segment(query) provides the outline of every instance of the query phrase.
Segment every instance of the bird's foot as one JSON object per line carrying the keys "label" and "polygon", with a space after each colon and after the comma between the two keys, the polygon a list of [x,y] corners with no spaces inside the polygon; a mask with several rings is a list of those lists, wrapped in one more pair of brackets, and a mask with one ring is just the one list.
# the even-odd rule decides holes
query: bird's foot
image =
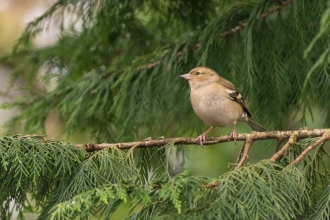
{"label": "bird's foot", "polygon": [[206,141],[206,133],[204,133],[200,135],[196,138],[200,141],[200,144],[203,148],[203,142]]}
{"label": "bird's foot", "polygon": [[207,131],[197,137],[197,138],[200,142],[200,144],[203,148],[203,142],[207,141],[206,140],[206,134],[210,132],[210,131],[214,129],[214,128],[212,125]]}
{"label": "bird's foot", "polygon": [[230,137],[232,137],[234,141],[234,142],[236,146],[237,136],[236,129],[234,129],[230,135]]}

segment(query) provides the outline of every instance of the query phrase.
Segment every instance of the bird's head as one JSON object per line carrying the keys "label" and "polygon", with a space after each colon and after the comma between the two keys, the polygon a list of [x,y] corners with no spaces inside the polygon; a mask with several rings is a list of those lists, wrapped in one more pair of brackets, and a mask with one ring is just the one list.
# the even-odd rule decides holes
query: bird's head
{"label": "bird's head", "polygon": [[200,87],[201,86],[207,85],[216,82],[218,79],[219,81],[219,75],[213,70],[209,68],[205,67],[197,67],[193,69],[188,73],[180,76],[181,77],[187,80],[188,80],[189,83],[192,90]]}

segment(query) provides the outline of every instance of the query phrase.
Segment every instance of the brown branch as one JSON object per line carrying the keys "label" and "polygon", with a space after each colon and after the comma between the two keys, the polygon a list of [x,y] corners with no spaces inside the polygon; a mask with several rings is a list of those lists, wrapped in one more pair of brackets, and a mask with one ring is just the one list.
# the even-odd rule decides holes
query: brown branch
{"label": "brown branch", "polygon": [[[294,144],[295,144],[298,139],[303,139],[321,135],[322,137],[311,145],[298,156],[290,165],[294,165],[300,161],[307,153],[320,144],[321,144],[330,139],[330,129],[315,129],[311,130],[305,129],[303,130],[295,131],[291,131],[290,136],[287,136],[289,131],[285,131],[285,135],[281,136],[278,140],[283,141],[283,139],[289,138],[288,142],[284,145],[282,149],[274,154],[271,160],[275,160],[283,155],[288,148]],[[239,162],[235,168],[235,170],[239,169],[244,163],[244,162],[248,157],[248,152],[250,148],[254,142],[256,140],[260,137],[258,132],[252,132],[252,134],[242,134],[246,136],[246,140],[242,149],[243,152]],[[205,186],[207,188],[214,188],[218,186],[219,182],[206,183]],[[154,185],[152,189],[157,189],[161,188],[161,185]],[[283,135],[283,131],[278,134]],[[262,133],[268,133],[267,131]]]}
{"label": "brown branch", "polygon": [[[287,0],[289,1],[282,2],[282,4],[260,15],[260,20],[265,18],[272,14],[279,11],[286,6],[292,3],[292,0]],[[233,28],[220,34],[221,37],[225,37],[232,34],[237,32],[244,28],[248,25],[248,22],[245,22]],[[139,67],[138,68],[139,70],[144,69],[150,69],[162,63],[159,60]],[[184,53],[184,50],[180,50],[176,55],[180,62],[181,57]],[[197,44],[191,48],[190,51],[193,51],[199,48],[201,44]]]}
{"label": "brown branch", "polygon": [[[303,129],[291,131],[280,131],[258,132],[252,132],[248,134],[239,134],[237,137],[237,141],[245,141],[243,150],[242,157],[236,167],[235,170],[240,168],[248,157],[248,152],[254,141],[258,140],[277,139],[278,143],[277,145],[285,139],[289,139],[287,143],[278,151],[272,156],[271,160],[275,161],[284,154],[287,149],[294,144],[300,139],[303,139],[317,137],[322,137],[317,141],[311,145],[294,160],[291,164],[293,165],[300,161],[309,151],[319,144],[324,142],[330,138],[330,128],[326,129]],[[196,138],[192,138],[182,137],[180,138],[173,138],[152,140],[148,139],[144,141],[107,144],[109,143],[97,144],[76,144],[75,147],[83,147],[86,151],[91,152],[108,148],[114,147],[120,149],[145,148],[161,146],[164,146],[171,143],[175,145],[199,145],[199,140]],[[230,135],[224,135],[217,137],[210,137],[206,138],[206,142],[202,143],[205,145],[210,145],[220,143],[234,141]],[[211,183],[206,183],[205,186],[207,188],[214,188],[218,186],[219,182],[213,182]],[[151,187],[154,189],[160,189],[162,185],[156,184]]]}
{"label": "brown branch", "polygon": [[217,182],[212,182],[214,183],[209,183],[205,185],[207,187],[205,188],[210,188],[217,187],[219,183]]}
{"label": "brown branch", "polygon": [[[210,188],[217,187],[219,183],[217,181],[215,182],[207,183],[205,184],[206,188]],[[154,189],[158,189],[162,187],[160,186],[162,185],[156,184],[155,185],[154,184],[152,188]]]}
{"label": "brown branch", "polygon": [[30,135],[23,135],[18,137],[18,139],[25,138],[39,138],[45,142],[47,141],[47,135],[32,134],[28,134]]}
{"label": "brown branch", "polygon": [[283,139],[281,138],[277,140],[277,145],[276,145],[274,153],[277,153],[279,150],[280,146],[283,141]]}
{"label": "brown branch", "polygon": [[282,147],[282,149],[275,153],[275,154],[269,159],[274,161],[276,160],[283,155],[284,155],[285,151],[294,144],[295,144],[298,139],[299,141],[300,136],[299,133],[300,129],[299,131],[295,131],[291,134],[289,139],[287,143]]}
{"label": "brown branch", "polygon": [[[181,137],[176,138],[172,138],[152,140],[138,141],[134,142],[114,143],[90,144],[75,144],[76,147],[83,147],[86,151],[91,152],[104,149],[113,147],[120,149],[129,149],[135,146],[139,146],[136,148],[147,148],[151,147],[164,146],[168,144],[181,145],[199,145],[199,141],[197,138]],[[252,132],[249,134],[244,133],[237,136],[237,141],[246,141],[247,135],[254,135],[254,141],[258,140],[281,139],[288,139],[292,136],[299,137],[299,139],[311,138],[316,137],[320,137],[326,132],[330,132],[330,128],[326,129],[308,129],[293,131],[280,131],[258,132]],[[233,140],[230,135],[224,135],[217,137],[208,137],[203,144],[206,145],[210,145],[227,142],[232,142]],[[281,154],[281,153],[284,147],[274,155]],[[274,160],[275,160],[279,157],[275,157]]]}
{"label": "brown branch", "polygon": [[235,170],[238,169],[243,166],[243,165],[245,161],[248,157],[248,152],[254,142],[253,139],[254,141],[254,134],[257,132],[255,132],[250,135],[248,134],[246,138],[246,141],[244,143],[243,149],[244,148],[242,156],[240,160],[239,161],[239,162],[235,168]]}
{"label": "brown branch", "polygon": [[325,142],[325,141],[330,139],[330,132],[328,131],[324,133],[322,137],[306,148],[294,161],[290,163],[290,165],[294,165],[298,163],[307,153],[317,146]]}
{"label": "brown branch", "polygon": [[160,61],[156,61],[145,65],[143,65],[137,68],[139,70],[146,69],[150,69],[160,64],[162,62]]}
{"label": "brown branch", "polygon": [[[150,69],[161,64],[161,61],[159,60],[145,65],[143,65],[137,68],[139,70],[146,69]],[[176,55],[178,59],[178,63],[179,61],[180,63],[181,57],[184,53],[184,50],[180,50]],[[200,46],[200,44],[198,44],[194,45],[191,49],[190,47],[189,51],[193,51],[198,49]]]}
{"label": "brown branch", "polygon": [[260,19],[261,19],[265,18],[274,13],[279,11],[286,6],[292,3],[292,0],[287,0],[289,1],[282,2],[282,4],[272,9],[267,12],[263,13],[260,17]]}
{"label": "brown branch", "polygon": [[[286,6],[292,3],[292,0],[287,0],[289,1],[282,2],[282,4],[260,15],[260,20],[265,18],[274,13],[279,11]],[[245,22],[227,31],[224,32],[219,36],[224,37],[237,32],[244,28],[248,25],[248,22]]]}
{"label": "brown branch", "polygon": [[245,147],[245,143],[244,143],[241,149],[238,157],[235,163],[235,164],[228,163],[228,168],[231,166],[233,166],[233,169],[231,170],[235,170],[235,167],[239,162],[243,156],[243,154]]}
{"label": "brown branch", "polygon": [[[217,187],[219,183],[216,181],[217,182],[207,183],[206,182],[205,187],[208,188],[212,188]],[[151,187],[154,189],[160,189],[161,187],[161,185],[157,184],[156,184]]]}
{"label": "brown branch", "polygon": [[[217,182],[211,182],[213,183],[209,183],[205,184],[205,187],[208,188],[213,188],[217,187],[219,183]],[[161,185],[157,184],[156,184],[151,187],[154,189],[158,189],[162,188]]]}

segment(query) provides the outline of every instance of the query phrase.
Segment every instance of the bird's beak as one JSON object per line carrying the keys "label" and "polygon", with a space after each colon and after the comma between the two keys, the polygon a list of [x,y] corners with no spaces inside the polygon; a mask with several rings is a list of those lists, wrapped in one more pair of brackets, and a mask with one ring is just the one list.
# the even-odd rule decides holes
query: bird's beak
{"label": "bird's beak", "polygon": [[191,81],[191,77],[189,73],[185,74],[179,76],[189,81],[190,79]]}

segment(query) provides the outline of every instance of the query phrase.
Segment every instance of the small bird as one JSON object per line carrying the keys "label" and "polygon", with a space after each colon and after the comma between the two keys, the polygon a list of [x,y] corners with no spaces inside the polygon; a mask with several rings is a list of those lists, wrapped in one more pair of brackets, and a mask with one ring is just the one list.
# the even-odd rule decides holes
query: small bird
{"label": "small bird", "polygon": [[266,129],[256,122],[251,119],[252,115],[246,103],[239,92],[235,88],[231,82],[221,77],[213,70],[206,67],[199,67],[192,69],[189,73],[179,76],[189,81],[191,90],[190,95],[191,104],[198,117],[212,127],[205,132],[197,137],[202,146],[207,134],[216,127],[225,127],[233,125],[234,129],[230,135],[236,143],[237,138],[236,127],[236,121],[242,121],[248,124],[254,131],[267,131]]}

